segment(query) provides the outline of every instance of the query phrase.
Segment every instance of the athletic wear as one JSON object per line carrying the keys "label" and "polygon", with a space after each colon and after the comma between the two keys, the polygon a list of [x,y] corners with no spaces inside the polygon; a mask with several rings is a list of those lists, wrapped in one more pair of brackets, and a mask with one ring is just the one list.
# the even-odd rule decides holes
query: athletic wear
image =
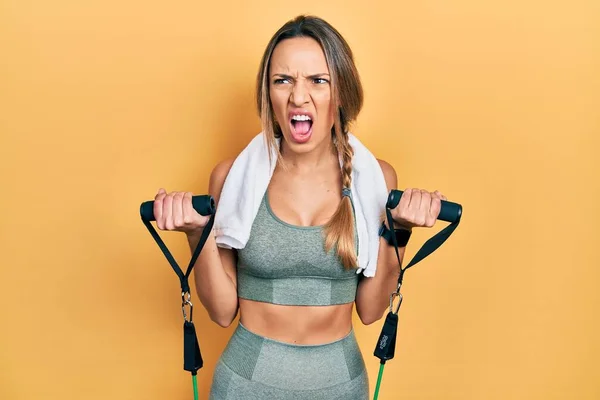
{"label": "athletic wear", "polygon": [[237,328],[219,360],[214,372],[209,400],[367,400],[369,396],[367,371],[353,331],[343,338],[334,342],[320,345],[295,345],[264,338],[247,330],[241,323]]}
{"label": "athletic wear", "polygon": [[334,248],[326,254],[324,247],[323,226],[302,227],[289,224],[279,219],[271,209],[265,193],[252,227],[250,238],[244,249],[238,249],[238,264],[237,268],[238,296],[245,299],[284,305],[329,305],[350,303],[354,301],[359,277],[355,269],[345,269]]}
{"label": "athletic wear", "polygon": [[[367,400],[369,392],[368,378],[363,359],[352,330],[346,337],[330,343],[317,345],[295,345],[266,338],[250,332],[240,322],[215,368],[209,400]],[[283,305],[322,306],[354,302],[359,277],[355,269],[345,269],[334,248],[327,254],[324,249],[323,226],[305,227],[291,225],[279,219],[272,211],[265,193],[253,224],[249,240],[244,248],[238,250],[237,280],[238,296],[245,299]]]}

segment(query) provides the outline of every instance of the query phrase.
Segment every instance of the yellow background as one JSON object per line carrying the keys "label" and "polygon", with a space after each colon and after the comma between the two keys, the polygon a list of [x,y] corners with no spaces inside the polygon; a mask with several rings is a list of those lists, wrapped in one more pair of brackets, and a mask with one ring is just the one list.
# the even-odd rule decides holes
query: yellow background
{"label": "yellow background", "polygon": [[[400,187],[436,188],[465,207],[462,225],[440,250],[407,273],[395,360],[387,364],[380,399],[600,399],[599,244],[598,236],[600,181],[600,3],[596,1],[370,1],[238,2],[164,1],[5,1],[0,2],[0,160],[1,166],[0,399],[191,399],[191,381],[182,368],[182,324],[178,280],[139,218],[138,204],[153,197],[158,187],[206,193],[210,169],[220,160],[236,155],[260,129],[253,102],[254,79],[264,46],[277,28],[298,13],[314,13],[327,19],[344,34],[355,52],[366,93],[366,105],[353,131],[380,157],[396,167]],[[214,366],[234,327],[223,329],[210,322],[201,306],[194,309],[205,366],[198,374],[201,398],[205,398]],[[372,354],[383,320],[366,328],[355,318],[356,332],[368,366],[373,391],[379,362]],[[181,264],[190,257],[182,234],[163,234]],[[434,229],[419,231],[407,250],[407,262],[426,239],[446,224],[440,222]]]}

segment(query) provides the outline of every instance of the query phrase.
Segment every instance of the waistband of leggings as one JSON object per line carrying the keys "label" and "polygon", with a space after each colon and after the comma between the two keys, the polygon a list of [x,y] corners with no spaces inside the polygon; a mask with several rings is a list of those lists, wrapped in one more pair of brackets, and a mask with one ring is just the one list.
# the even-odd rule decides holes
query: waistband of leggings
{"label": "waistband of leggings", "polygon": [[[277,369],[280,363],[298,362],[304,379],[314,374],[328,378],[317,385],[327,386],[336,379],[340,382],[354,379],[364,373],[365,367],[353,329],[342,338],[326,343],[311,345],[300,345],[267,338],[250,331],[243,324],[239,323],[221,357],[223,364],[240,377],[262,383],[267,385],[276,386],[273,380],[279,376],[284,381],[290,378],[284,374],[289,373],[289,368]],[[313,361],[319,359],[327,361],[314,364]],[[312,366],[315,370],[304,370]],[[265,375],[266,370],[270,371]]]}

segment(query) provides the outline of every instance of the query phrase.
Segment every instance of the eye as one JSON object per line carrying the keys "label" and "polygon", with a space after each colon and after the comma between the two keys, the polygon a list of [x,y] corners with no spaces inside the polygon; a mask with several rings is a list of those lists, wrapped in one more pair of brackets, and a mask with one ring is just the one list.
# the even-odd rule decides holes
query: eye
{"label": "eye", "polygon": [[326,84],[330,82],[327,79],[323,78],[315,78],[313,81],[314,83],[319,84]]}
{"label": "eye", "polygon": [[285,78],[278,78],[273,81],[275,85],[276,84],[280,84],[289,83],[289,79]]}

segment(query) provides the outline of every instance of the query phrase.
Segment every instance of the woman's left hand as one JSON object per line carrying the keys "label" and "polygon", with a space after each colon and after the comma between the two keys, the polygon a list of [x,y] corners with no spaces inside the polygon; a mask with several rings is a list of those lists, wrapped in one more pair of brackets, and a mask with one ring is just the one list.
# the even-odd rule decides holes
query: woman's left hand
{"label": "woman's left hand", "polygon": [[399,203],[391,212],[396,228],[402,227],[410,229],[414,227],[433,227],[441,210],[441,200],[447,200],[447,198],[437,190],[434,192],[429,192],[425,190],[412,188],[408,188],[404,190]]}

